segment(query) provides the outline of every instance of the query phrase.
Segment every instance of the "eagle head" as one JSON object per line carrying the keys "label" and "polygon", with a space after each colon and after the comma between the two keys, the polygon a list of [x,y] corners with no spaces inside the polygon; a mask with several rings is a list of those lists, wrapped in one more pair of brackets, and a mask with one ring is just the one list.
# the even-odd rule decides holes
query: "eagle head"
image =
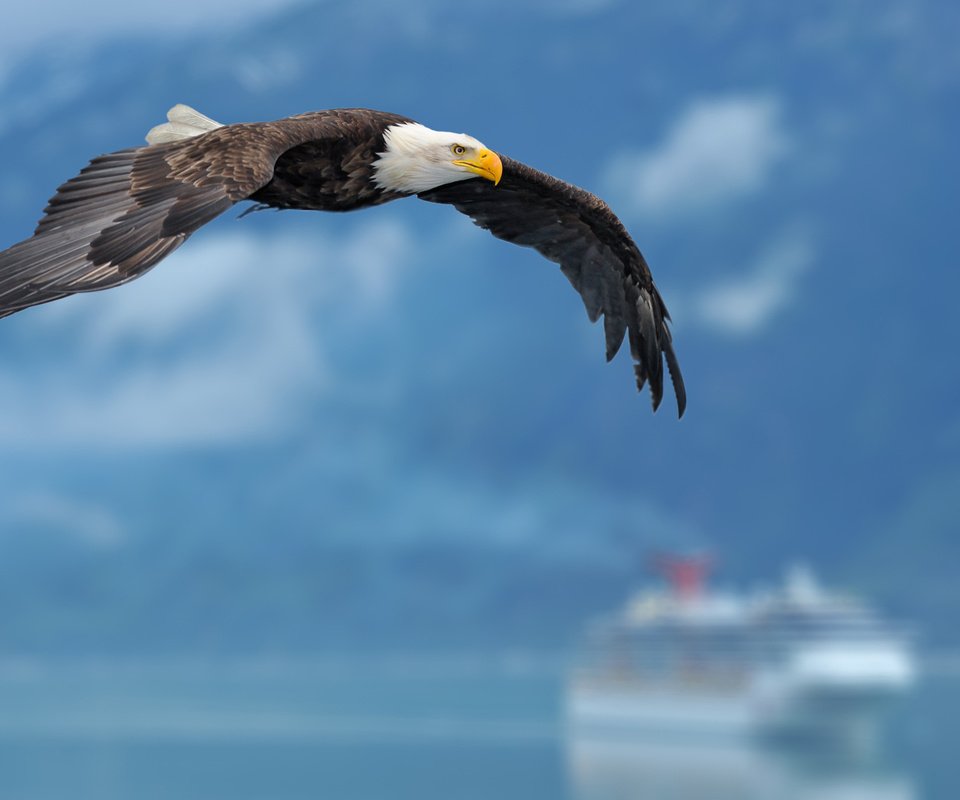
{"label": "eagle head", "polygon": [[417,193],[450,183],[473,178],[477,176],[491,181],[496,185],[500,180],[503,168],[499,156],[470,135],[433,130],[418,123],[403,123],[389,126],[384,132],[384,151],[379,153],[374,165],[374,180],[381,189],[394,192]]}

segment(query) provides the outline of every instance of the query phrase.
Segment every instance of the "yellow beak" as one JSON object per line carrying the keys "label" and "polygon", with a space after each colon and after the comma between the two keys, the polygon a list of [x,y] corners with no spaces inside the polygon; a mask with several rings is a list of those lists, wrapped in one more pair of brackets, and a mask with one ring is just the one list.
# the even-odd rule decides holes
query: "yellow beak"
{"label": "yellow beak", "polygon": [[503,169],[500,157],[493,151],[483,148],[472,158],[453,161],[453,163],[464,168],[469,171],[491,181],[496,185],[500,182]]}

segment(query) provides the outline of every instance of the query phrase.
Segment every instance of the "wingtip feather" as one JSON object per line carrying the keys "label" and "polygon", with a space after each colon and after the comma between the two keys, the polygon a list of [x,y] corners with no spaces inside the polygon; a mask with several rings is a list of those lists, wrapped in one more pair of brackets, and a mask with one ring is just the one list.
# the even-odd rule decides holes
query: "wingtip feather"
{"label": "wingtip feather", "polygon": [[664,352],[671,380],[676,396],[678,412],[678,418],[682,418],[686,409],[687,400],[684,381],[680,369],[678,361],[672,347],[672,341],[668,330],[665,329],[667,335],[664,340]]}

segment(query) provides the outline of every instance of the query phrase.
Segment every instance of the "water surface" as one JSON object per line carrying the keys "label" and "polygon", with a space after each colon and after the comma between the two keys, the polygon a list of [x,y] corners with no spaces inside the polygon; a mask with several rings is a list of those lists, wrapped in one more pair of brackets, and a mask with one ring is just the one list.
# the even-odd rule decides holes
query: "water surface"
{"label": "water surface", "polygon": [[560,713],[563,672],[560,660],[529,658],[404,657],[391,659],[192,661],[50,664],[25,661],[0,665],[0,797],[20,800],[198,798],[294,800],[299,798],[461,800],[685,800],[847,798],[898,800],[960,796],[953,744],[960,738],[960,681],[944,678],[926,680],[916,696],[896,712],[880,752],[855,756],[762,749],[742,744],[679,744],[569,736]]}

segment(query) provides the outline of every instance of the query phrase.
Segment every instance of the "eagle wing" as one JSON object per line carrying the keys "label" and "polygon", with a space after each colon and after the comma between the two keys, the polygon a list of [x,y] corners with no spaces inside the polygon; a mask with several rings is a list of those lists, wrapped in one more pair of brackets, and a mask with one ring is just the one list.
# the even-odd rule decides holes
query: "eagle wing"
{"label": "eagle wing", "polygon": [[628,334],[639,391],[649,382],[654,410],[660,405],[663,392],[664,359],[670,373],[681,417],[686,407],[686,392],[668,327],[669,315],[644,258],[619,219],[602,200],[588,192],[511,159],[502,156],[503,173],[499,184],[473,179],[445,185],[419,194],[422,200],[450,204],[497,237],[516,244],[532,247],[556,264],[582,297],[591,322],[604,317],[607,361],[613,358]]}
{"label": "eagle wing", "polygon": [[184,242],[194,231],[269,182],[278,156],[291,145],[318,132],[291,131],[283,126],[250,124],[223,127],[187,140],[119,151],[95,158],[79,175],[60,186],[46,208],[33,236],[0,253],[0,317],[75,293],[105,289],[138,278]]}

